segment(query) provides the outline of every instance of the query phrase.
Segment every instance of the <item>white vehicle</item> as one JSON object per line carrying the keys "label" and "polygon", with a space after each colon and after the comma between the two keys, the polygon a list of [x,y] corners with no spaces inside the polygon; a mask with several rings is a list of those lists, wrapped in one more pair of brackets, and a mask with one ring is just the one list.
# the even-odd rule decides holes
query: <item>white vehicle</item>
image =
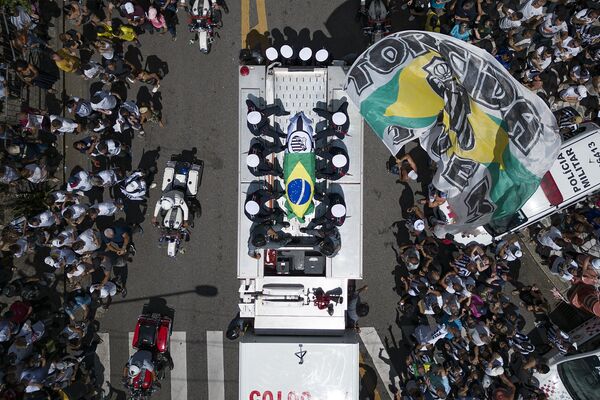
{"label": "white vehicle", "polygon": [[[520,230],[558,211],[584,199],[600,189],[600,127],[593,123],[585,123],[581,125],[582,131],[567,139],[563,142],[561,151],[552,167],[544,176],[539,187],[536,191],[516,214],[507,220],[488,224],[468,233],[456,234],[454,239],[458,242],[465,244],[475,241],[486,245],[495,240],[499,240],[506,235]],[[440,210],[451,220],[448,216],[449,212],[447,205],[443,205]]]}
{"label": "white vehicle", "polygon": [[[350,103],[347,113],[350,122],[347,135],[343,140],[350,161],[348,174],[333,183],[329,181],[327,190],[343,193],[348,217],[339,228],[341,247],[334,257],[325,257],[309,236],[299,230],[315,217],[315,210],[305,215],[305,223],[289,218],[290,226],[283,229],[294,237],[292,241],[277,249],[259,250],[260,259],[249,256],[248,240],[252,222],[245,216],[245,203],[247,194],[257,182],[266,180],[272,183],[280,179],[272,176],[257,178],[250,173],[247,166],[247,151],[254,137],[248,128],[246,100],[250,100],[261,106],[279,104],[291,115],[271,117],[271,124],[285,131],[294,115],[301,112],[310,120],[318,133],[327,123],[312,110],[317,107],[335,111],[344,101],[345,68],[341,66],[317,67],[282,67],[275,64],[268,66],[241,66],[239,81],[239,194],[237,275],[240,282],[240,317],[252,322],[253,327],[241,338],[239,355],[239,399],[356,400],[359,395],[359,349],[358,338],[354,331],[346,328],[346,311],[350,287],[355,280],[362,279],[362,194],[363,121],[359,111]],[[288,151],[295,146],[301,147],[298,132],[309,135],[310,129],[306,127],[289,135]],[[282,166],[284,152],[275,154]],[[278,200],[285,211],[285,196]],[[319,216],[319,202],[316,200],[316,212]],[[328,296],[324,305],[322,295]]]}
{"label": "white vehicle", "polygon": [[[181,242],[190,239],[186,221],[190,220],[194,210],[198,206],[196,197],[201,180],[203,169],[203,161],[191,163],[172,160],[167,162],[162,181],[162,194],[155,207],[153,222],[161,227],[161,236],[158,242],[167,244],[167,252],[170,257],[175,257],[181,250]],[[156,218],[160,216],[160,221]]]}

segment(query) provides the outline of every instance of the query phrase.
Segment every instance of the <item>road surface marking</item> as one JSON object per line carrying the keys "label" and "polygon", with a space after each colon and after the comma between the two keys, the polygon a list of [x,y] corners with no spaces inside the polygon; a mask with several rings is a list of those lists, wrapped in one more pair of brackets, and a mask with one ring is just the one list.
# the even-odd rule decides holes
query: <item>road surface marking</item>
{"label": "road surface marking", "polygon": [[170,343],[170,354],[174,364],[174,368],[171,372],[171,400],[187,400],[188,395],[187,390],[187,367],[186,344],[186,331],[174,331],[171,336]]}
{"label": "road surface marking", "polygon": [[224,377],[224,367],[223,344],[223,331],[207,331],[207,360],[208,382],[208,398],[212,400],[225,400]]}
{"label": "road surface marking", "polygon": [[243,49],[247,48],[247,36],[250,31],[255,30],[261,35],[265,34],[268,30],[266,7],[266,0],[255,0],[256,2],[257,17],[258,21],[255,26],[250,27],[250,0],[241,0],[241,46]]}
{"label": "road surface marking", "polygon": [[102,384],[102,388],[107,394],[110,388],[107,382],[110,382],[111,377],[110,362],[110,346],[109,333],[103,333],[97,332],[98,336],[102,342],[97,344],[96,351],[100,364],[104,368]]}
{"label": "road surface marking", "polygon": [[131,357],[135,352],[135,350],[132,345],[133,340],[134,332],[129,332],[128,337],[128,341],[129,357]]}
{"label": "road surface marking", "polygon": [[[393,384],[390,379],[390,375],[397,376],[397,374],[391,364],[391,361],[384,346],[381,341],[374,327],[363,327],[360,332],[360,336],[363,343],[373,361],[373,364],[383,383],[383,384],[391,399],[395,398],[389,387]],[[388,360],[388,363],[378,356],[382,348],[381,355],[383,358]],[[398,387],[395,381],[393,382],[394,387]]]}

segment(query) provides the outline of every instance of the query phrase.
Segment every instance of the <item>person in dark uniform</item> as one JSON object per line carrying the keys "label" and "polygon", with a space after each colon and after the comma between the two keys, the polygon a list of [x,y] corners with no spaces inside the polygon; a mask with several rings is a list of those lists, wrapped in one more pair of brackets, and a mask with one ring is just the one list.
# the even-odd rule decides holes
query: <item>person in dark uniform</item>
{"label": "person in dark uniform", "polygon": [[263,153],[259,147],[251,147],[248,154],[247,159],[247,165],[249,170],[251,174],[257,177],[272,175],[282,178],[284,177],[283,171],[277,160],[272,163],[266,159],[266,155]]}
{"label": "person in dark uniform", "polygon": [[334,257],[339,251],[341,247],[341,237],[339,231],[336,227],[331,224],[329,227],[324,225],[317,229],[300,228],[301,232],[311,235],[318,239],[318,247],[322,254],[328,257]]}
{"label": "person in dark uniform", "polygon": [[[251,193],[248,193],[245,201],[244,212],[247,218],[252,222],[261,223],[267,221],[273,221],[277,223],[282,223],[286,213],[277,205],[276,200],[284,194],[281,192],[275,192],[262,188],[261,188]],[[274,201],[274,207],[271,207],[266,204],[270,201]]]}
{"label": "person in dark uniform", "polygon": [[349,124],[349,117],[347,112],[348,102],[343,102],[336,112],[331,112],[325,109],[317,108],[313,108],[313,111],[318,115],[328,121],[328,127],[325,129],[315,134],[314,139],[315,141],[332,136],[335,136],[341,140],[348,134]]}
{"label": "person in dark uniform", "polygon": [[340,147],[328,145],[321,149],[316,149],[315,154],[325,160],[325,164],[322,163],[316,170],[315,175],[318,179],[339,180],[348,173],[349,167],[349,159],[347,151]]}
{"label": "person in dark uniform", "polygon": [[248,154],[254,153],[257,154],[261,154],[266,157],[274,153],[279,153],[287,147],[282,144],[278,139],[273,143],[267,140],[260,138],[256,138],[252,140],[251,145],[249,149]]}
{"label": "person in dark uniform", "polygon": [[271,115],[282,116],[291,114],[285,111],[278,105],[269,106],[261,109],[255,103],[248,99],[246,102],[248,108],[247,117],[247,124],[248,128],[253,135],[258,136],[265,135],[273,138],[276,143],[279,137],[286,137],[285,133],[278,131],[270,124],[269,118]]}
{"label": "person in dark uniform", "polygon": [[258,224],[254,224],[251,228],[248,243],[248,255],[259,260],[260,256],[259,249],[277,249],[286,246],[293,238],[291,234],[283,232],[282,229],[285,225],[281,224],[276,224],[271,221]]}
{"label": "person in dark uniform", "polygon": [[318,226],[342,226],[345,221],[346,215],[346,205],[343,196],[338,193],[332,192],[326,193],[328,194],[315,193],[315,199],[323,202],[326,206],[326,210],[325,214],[311,220],[307,227],[308,229],[312,229]]}

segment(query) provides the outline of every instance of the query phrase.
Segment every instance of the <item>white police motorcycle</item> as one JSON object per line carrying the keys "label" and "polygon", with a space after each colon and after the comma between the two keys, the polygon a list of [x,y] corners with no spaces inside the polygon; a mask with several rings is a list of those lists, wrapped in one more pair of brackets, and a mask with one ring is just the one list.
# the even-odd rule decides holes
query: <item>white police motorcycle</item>
{"label": "white police motorcycle", "polygon": [[172,160],[167,162],[162,181],[162,195],[155,207],[153,219],[153,223],[161,228],[161,235],[159,239],[159,244],[167,246],[167,253],[170,257],[174,257],[179,253],[184,253],[181,243],[189,240],[190,233],[187,221],[192,219],[194,212],[200,207],[196,198],[202,177],[203,167],[203,161],[185,162]]}
{"label": "white police motorcycle", "polygon": [[214,40],[216,33],[215,29],[223,27],[222,26],[220,11],[214,0],[194,0],[190,11],[191,17],[191,22],[189,25],[189,30],[196,33],[196,38],[191,40],[190,43],[198,42],[199,49],[203,54],[207,54],[211,51],[211,46]]}

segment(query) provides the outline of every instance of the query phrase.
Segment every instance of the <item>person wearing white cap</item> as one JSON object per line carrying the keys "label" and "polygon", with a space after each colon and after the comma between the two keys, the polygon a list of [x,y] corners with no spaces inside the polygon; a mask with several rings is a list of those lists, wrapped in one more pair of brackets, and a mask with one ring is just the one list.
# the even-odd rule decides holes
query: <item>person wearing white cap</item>
{"label": "person wearing white cap", "polygon": [[269,61],[269,62],[273,62],[277,60],[279,56],[279,54],[276,48],[274,47],[270,47],[266,49],[265,53],[266,57]]}
{"label": "person wearing white cap", "polygon": [[283,178],[284,175],[283,170],[276,159],[272,162],[268,161],[263,153],[259,148],[255,147],[251,147],[247,156],[246,164],[251,174],[257,177],[267,176],[270,175],[277,176]]}
{"label": "person wearing white cap", "polygon": [[285,111],[282,107],[276,104],[262,108],[259,108],[252,100],[248,99],[246,100],[247,110],[247,126],[251,133],[256,136],[264,135],[272,137],[276,142],[279,137],[286,137],[286,134],[278,131],[270,125],[269,119],[270,115],[281,116],[289,115],[290,113]]}
{"label": "person wearing white cap", "polygon": [[187,205],[185,200],[180,191],[176,190],[172,190],[162,194],[161,198],[156,203],[152,219],[152,224],[157,224],[159,214],[164,214],[170,210],[174,208],[181,208],[183,215],[183,226],[187,226],[189,218],[189,209]]}
{"label": "person wearing white cap", "polygon": [[560,97],[563,101],[571,103],[576,103],[587,97],[587,91],[586,87],[582,85],[576,86],[570,86],[567,88],[560,91],[559,94]]}
{"label": "person wearing white cap", "polygon": [[321,149],[315,151],[316,155],[322,158],[326,161],[324,165],[321,162],[314,175],[319,179],[338,180],[348,173],[349,167],[349,157],[347,151],[341,147],[329,145]]}
{"label": "person wearing white cap", "polygon": [[[261,223],[265,221],[274,221],[277,223],[283,223],[285,215],[284,211],[277,206],[276,200],[285,193],[278,191],[272,191],[262,188],[247,194],[244,207],[244,212],[247,218],[252,222]],[[273,207],[268,206],[268,202],[272,201]]]}
{"label": "person wearing white cap", "polygon": [[328,121],[328,128],[317,133],[314,136],[315,141],[331,136],[335,136],[341,140],[347,135],[349,127],[349,118],[347,110],[348,102],[343,102],[336,111],[332,112],[321,108],[313,108],[313,111],[318,115]]}
{"label": "person wearing white cap", "polygon": [[[148,350],[137,350],[129,359],[123,370],[123,379],[127,381],[131,380],[138,376],[143,369],[153,374],[155,373],[155,369],[152,352]],[[155,380],[153,378],[153,383]]]}
{"label": "person wearing white cap", "polygon": [[325,194],[315,192],[314,198],[326,204],[326,212],[319,217],[313,218],[307,226],[308,230],[322,225],[325,226],[341,226],[344,224],[347,210],[345,200],[341,194],[334,192],[329,192]]}
{"label": "person wearing white cap", "polygon": [[411,181],[416,181],[418,178],[417,168],[416,164],[414,160],[410,154],[406,154],[400,158],[396,158],[396,163],[400,182],[407,183]]}

